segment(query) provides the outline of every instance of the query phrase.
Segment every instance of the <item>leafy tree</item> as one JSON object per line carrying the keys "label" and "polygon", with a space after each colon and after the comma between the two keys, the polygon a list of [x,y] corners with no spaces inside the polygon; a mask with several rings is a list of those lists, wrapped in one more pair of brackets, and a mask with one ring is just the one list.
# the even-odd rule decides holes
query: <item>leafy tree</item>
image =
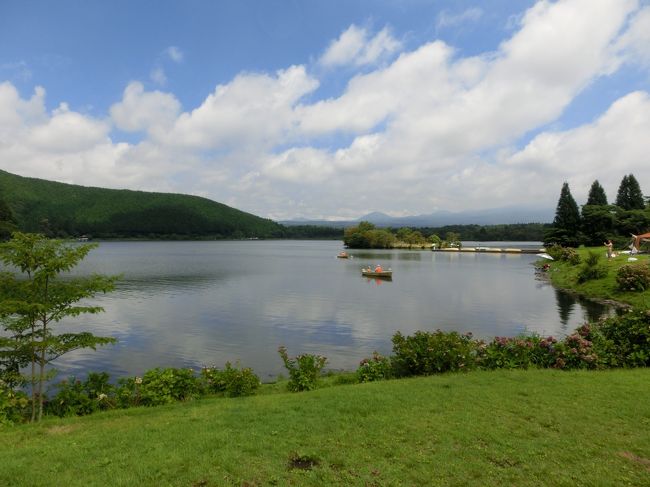
{"label": "leafy tree", "polygon": [[0,322],[8,336],[0,337],[0,358],[3,368],[13,371],[29,366],[28,382],[31,387],[31,421],[40,420],[43,412],[44,384],[50,374],[45,371],[53,360],[73,350],[93,347],[116,342],[114,338],[98,337],[87,332],[55,334],[54,326],[64,319],[88,313],[97,313],[104,310],[99,306],[79,305],[79,301],[92,297],[101,292],[112,291],[116,278],[97,275],[89,277],[62,277],[61,273],[67,273],[81,261],[96,244],[76,245],[50,239],[38,234],[26,234],[15,232],[10,241],[0,245],[0,261],[20,273],[6,272],[0,274]]}
{"label": "leafy tree", "polygon": [[0,240],[8,240],[10,237],[12,232],[16,230],[16,221],[13,212],[4,199],[0,198]]}
{"label": "leafy tree", "polygon": [[608,205],[607,197],[603,188],[597,179],[592,184],[589,193],[586,205]]}
{"label": "leafy tree", "polygon": [[545,241],[550,243],[554,242],[566,246],[577,246],[579,242],[579,235],[581,222],[579,209],[573,197],[572,197],[568,183],[564,181],[561,191],[557,206],[552,230],[545,237]]}
{"label": "leafy tree", "polygon": [[585,237],[584,244],[591,246],[601,245],[610,238],[614,232],[614,228],[616,220],[616,215],[614,210],[615,206],[605,205],[585,205],[582,209],[582,230]]}
{"label": "leafy tree", "polygon": [[625,210],[641,210],[645,208],[645,201],[639,184],[635,177],[631,174],[623,177],[618,190],[616,202],[616,205]]}

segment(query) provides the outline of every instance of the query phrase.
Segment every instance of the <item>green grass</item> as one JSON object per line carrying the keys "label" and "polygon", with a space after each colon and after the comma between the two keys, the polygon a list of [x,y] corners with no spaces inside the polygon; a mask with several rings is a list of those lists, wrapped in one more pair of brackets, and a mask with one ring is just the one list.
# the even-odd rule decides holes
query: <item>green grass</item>
{"label": "green grass", "polygon": [[[583,263],[590,251],[595,252],[601,255],[600,264],[607,269],[607,274],[604,278],[593,280],[580,284],[577,278],[581,264],[572,265],[567,262],[560,262],[556,261],[550,262],[550,270],[548,274],[553,285],[560,288],[570,290],[586,297],[604,300],[611,300],[646,309],[650,307],[650,290],[643,292],[622,292],[617,289],[616,276],[617,270],[624,265],[629,264],[627,254],[621,254],[609,260],[605,256],[605,249],[601,248],[579,248],[577,251]],[[635,255],[638,260],[634,263],[649,263],[650,255],[646,254]]]}
{"label": "green grass", "polygon": [[[479,372],[326,388],[307,393],[277,393],[278,386],[269,386],[272,393],[245,398],[203,400],[166,407],[115,411],[82,418],[48,419],[41,424],[11,427],[0,431],[0,485],[128,486],[321,485],[396,486],[401,485],[495,485],[540,486],[649,485],[650,475],[650,369],[566,372],[547,370]],[[291,468],[291,461],[310,468]]]}

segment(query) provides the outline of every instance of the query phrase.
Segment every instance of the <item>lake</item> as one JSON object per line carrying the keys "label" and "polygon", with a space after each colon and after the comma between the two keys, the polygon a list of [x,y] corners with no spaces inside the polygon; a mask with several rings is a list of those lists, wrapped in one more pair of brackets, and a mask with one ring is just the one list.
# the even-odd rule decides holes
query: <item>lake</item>
{"label": "lake", "polygon": [[[523,332],[562,335],[605,311],[602,307],[578,301],[534,277],[535,255],[433,252],[425,250],[350,250],[351,259],[336,259],[343,246],[339,241],[220,241],[212,242],[102,242],[77,268],[74,274],[122,274],[116,291],[92,300],[105,308],[105,312],[65,323],[62,329],[88,330],[98,335],[118,337],[118,345],[74,352],[56,361],[57,368],[65,375],[107,370],[114,376],[139,375],[152,367],[215,365],[222,368],[226,361],[252,367],[263,380],[285,372],[277,348],[285,344],[291,356],[301,353],[317,353],[328,357],[328,368],[355,370],[360,360],[376,351],[388,355],[392,350],[391,337],[397,330],[409,335],[418,330],[472,332],[476,337],[512,336]],[[393,270],[392,282],[362,278],[360,268],[378,263]]]}

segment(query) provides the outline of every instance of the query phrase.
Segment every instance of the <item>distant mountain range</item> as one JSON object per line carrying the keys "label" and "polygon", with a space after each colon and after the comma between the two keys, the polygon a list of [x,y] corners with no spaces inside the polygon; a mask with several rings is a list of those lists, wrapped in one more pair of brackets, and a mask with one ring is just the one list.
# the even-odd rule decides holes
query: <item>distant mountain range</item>
{"label": "distant mountain range", "polygon": [[354,220],[344,221],[298,219],[281,221],[280,223],[287,226],[302,225],[310,225],[327,226],[342,228],[355,225],[362,221],[367,221],[379,227],[440,227],[450,225],[467,225],[471,224],[486,225],[525,223],[551,223],[554,218],[555,209],[524,207],[510,207],[463,211],[459,212],[443,211],[415,216],[393,217],[380,212],[373,212]]}

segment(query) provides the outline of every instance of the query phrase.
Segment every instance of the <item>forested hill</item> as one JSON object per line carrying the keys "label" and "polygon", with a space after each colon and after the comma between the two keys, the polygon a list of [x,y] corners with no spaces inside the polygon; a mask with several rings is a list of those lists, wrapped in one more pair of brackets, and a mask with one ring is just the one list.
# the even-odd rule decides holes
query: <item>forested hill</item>
{"label": "forested hill", "polygon": [[187,195],[87,187],[18,176],[0,170],[0,196],[12,210],[20,230],[30,232],[41,232],[61,237],[87,235],[97,238],[193,238],[197,237],[230,238],[264,238],[284,236],[284,227],[277,223],[227,206],[205,198]]}

